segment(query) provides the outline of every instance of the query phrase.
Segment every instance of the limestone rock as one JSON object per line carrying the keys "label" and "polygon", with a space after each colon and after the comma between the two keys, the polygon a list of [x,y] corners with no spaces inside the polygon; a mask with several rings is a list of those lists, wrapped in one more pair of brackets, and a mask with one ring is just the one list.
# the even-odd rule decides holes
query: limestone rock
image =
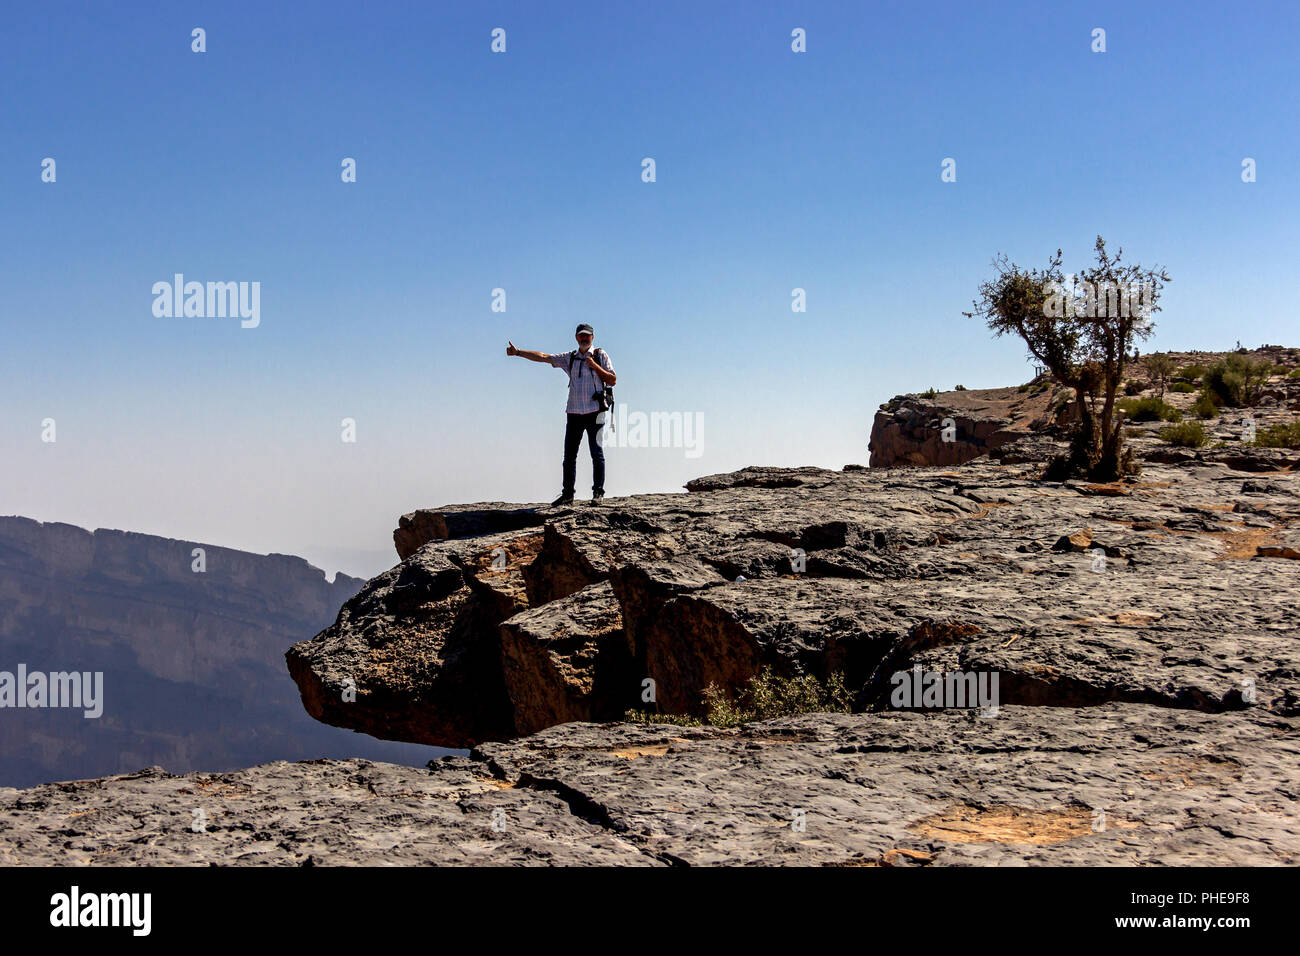
{"label": "limestone rock", "polygon": [[614,720],[623,716],[629,699],[638,691],[640,669],[635,667],[631,649],[623,630],[621,613],[609,582],[602,581],[555,601],[516,614],[501,623],[503,671],[518,733],[527,734],[565,722]]}
{"label": "limestone rock", "polygon": [[527,603],[517,586],[506,601],[501,592],[483,584],[498,547],[508,556],[531,555],[531,550],[510,533],[450,542],[440,550],[428,545],[391,570],[367,583],[358,595],[344,605],[335,624],[311,640],[292,645],[285,657],[308,712],[318,720],[359,730],[383,739],[454,747],[514,735],[515,727],[505,688],[498,627],[505,614]]}
{"label": "limestone rock", "polygon": [[406,559],[429,541],[479,536],[540,526],[551,509],[544,505],[517,506],[493,502],[479,505],[451,505],[436,509],[423,509],[401,516],[398,527],[394,532],[394,542],[399,558]]}
{"label": "limestone rock", "polygon": [[820,483],[835,474],[825,469],[812,467],[790,468],[781,468],[750,466],[733,473],[706,476],[688,481],[685,487],[691,492],[708,492],[743,487],[775,488],[792,487]]}
{"label": "limestone rock", "polygon": [[[336,626],[291,651],[294,672],[312,712],[354,730],[456,746],[499,740],[569,719],[608,719],[624,709],[646,710],[645,688],[654,690],[653,710],[702,715],[708,686],[732,693],[765,667],[787,677],[843,675],[858,710],[887,711],[891,676],[918,665],[999,672],[1003,703],[1037,706],[1154,705],[1217,714],[1239,710],[1289,716],[1300,698],[1292,635],[1300,622],[1288,577],[1300,541],[1300,496],[1294,451],[1251,446],[1236,411],[1209,422],[1213,445],[1175,450],[1158,438],[1164,423],[1133,423],[1129,442],[1147,467],[1140,478],[1111,483],[1040,481],[1040,466],[1062,450],[1070,396],[1041,379],[1022,387],[901,396],[882,408],[872,435],[872,469],[756,466],[688,481],[687,492],[608,499],[600,510],[483,503],[404,515],[395,537],[403,565],[447,562],[463,576],[453,595],[420,598],[465,602],[440,618],[393,603],[375,581],[345,608]],[[383,708],[323,706],[337,661],[345,661]],[[384,649],[414,628],[425,648],[420,667]],[[1248,412],[1261,428],[1287,419],[1280,404]],[[1300,401],[1300,384],[1276,375],[1269,388]],[[1166,400],[1189,411],[1194,395],[1167,392]],[[1145,395],[1140,362],[1126,391]],[[1189,363],[1213,358],[1188,354],[1176,360]]]}
{"label": "limestone rock", "polygon": [[[451,746],[470,746],[571,719],[610,719],[626,709],[647,710],[641,690],[653,685],[659,712],[701,714],[708,685],[732,692],[765,666],[785,676],[842,674],[860,710],[888,709],[890,675],[915,666],[999,672],[1003,703],[1063,706],[1140,703],[1217,713],[1243,709],[1293,715],[1300,690],[1293,643],[1300,624],[1290,579],[1300,517],[1300,476],[1284,470],[1249,479],[1225,461],[1149,466],[1139,480],[1116,485],[1040,482],[1019,467],[982,456],[956,468],[850,471],[758,469],[710,479],[708,491],[614,499],[607,510],[556,511],[539,526],[479,537],[431,541],[348,603],[335,625],[291,651],[291,665],[313,715],[377,736]],[[338,703],[339,679],[353,674],[360,692],[356,704]],[[399,601],[390,584],[408,578],[417,598]]]}
{"label": "limestone rock", "polygon": [[916,395],[897,396],[876,413],[869,444],[871,468],[886,468],[903,466],[947,466],[958,465],[985,454],[996,453],[1001,447],[1033,435],[1059,419],[1056,408],[1063,404],[1061,391],[1042,381],[1040,387],[1023,392],[1013,388],[967,390],[939,393],[932,398]]}
{"label": "limestone rock", "polygon": [[[156,767],[126,776],[0,792],[0,865],[530,865],[1133,866],[1294,866],[1300,862],[1300,739],[1296,720],[1266,715],[1205,713],[1147,705],[1112,703],[1085,707],[1006,706],[987,719],[962,712],[819,714],[754,723],[732,730],[661,725],[569,723],[514,742],[484,744],[465,757],[432,761],[426,770],[358,760],[266,764],[231,773],[173,776]],[[204,810],[205,828],[193,830],[194,809]]]}

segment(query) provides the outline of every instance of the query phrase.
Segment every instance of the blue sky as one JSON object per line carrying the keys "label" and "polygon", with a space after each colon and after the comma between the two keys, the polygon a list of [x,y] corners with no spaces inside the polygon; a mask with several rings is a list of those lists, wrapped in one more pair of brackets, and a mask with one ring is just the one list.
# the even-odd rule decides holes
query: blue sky
{"label": "blue sky", "polygon": [[[689,477],[747,466],[863,463],[874,409],[896,392],[1020,383],[1029,377],[1022,348],[962,316],[998,251],[1032,267],[1062,247],[1068,267],[1085,265],[1098,232],[1137,260],[1172,272],[1151,349],[1296,343],[1298,94],[1294,62],[1300,15],[1295,4],[374,3],[128,3],[9,7],[0,34],[0,267],[5,295],[0,300],[0,513],[140,531],[252,550],[299,553],[327,569],[368,575],[394,562],[390,534],[401,512],[455,501],[548,501],[558,490],[565,382],[561,372],[504,356],[505,343],[552,352],[570,348],[576,323],[593,323],[619,374],[618,399],[630,409],[702,415],[701,455],[667,447],[609,450],[609,494],[678,490]],[[179,272],[194,280],[261,282],[261,325],[249,330],[230,318],[155,318],[151,286]],[[357,183],[340,182],[342,158],[357,159]],[[340,420],[357,420],[357,442],[340,442]],[[807,30],[807,53],[790,51],[793,28]],[[1256,159],[1258,181],[1241,182],[1242,158]],[[192,28],[206,29],[207,52],[191,52]],[[794,287],[806,289],[807,313],[791,313]],[[641,182],[642,158],[655,158],[657,182]],[[489,50],[494,27],[506,29],[506,53]],[[940,182],[944,158],[956,159],[957,182]],[[57,182],[41,182],[43,158],[56,159]],[[40,441],[44,418],[56,419],[56,443]],[[1106,29],[1106,53],[1090,50],[1095,27]],[[506,289],[507,312],[490,311],[496,287]],[[589,484],[587,461],[579,459],[579,497]]]}

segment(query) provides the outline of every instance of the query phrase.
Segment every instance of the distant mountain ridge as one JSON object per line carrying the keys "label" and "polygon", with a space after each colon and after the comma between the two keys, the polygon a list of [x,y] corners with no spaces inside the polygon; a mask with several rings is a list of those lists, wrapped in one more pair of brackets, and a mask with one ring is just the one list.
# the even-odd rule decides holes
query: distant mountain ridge
{"label": "distant mountain ridge", "polygon": [[[69,524],[0,516],[0,672],[14,672],[19,663],[29,671],[104,672],[104,713],[94,720],[74,709],[0,708],[0,787],[130,772],[155,763],[175,772],[230,769],[268,760],[351,756],[421,763],[431,755],[428,748],[397,745],[322,726],[303,713],[294,684],[283,672],[283,650],[334,621],[340,606],[358,591],[364,581],[339,572],[333,582],[303,558],[284,554],[260,555],[219,546],[109,529],[86,530]],[[195,548],[202,548],[203,571],[195,570]]]}

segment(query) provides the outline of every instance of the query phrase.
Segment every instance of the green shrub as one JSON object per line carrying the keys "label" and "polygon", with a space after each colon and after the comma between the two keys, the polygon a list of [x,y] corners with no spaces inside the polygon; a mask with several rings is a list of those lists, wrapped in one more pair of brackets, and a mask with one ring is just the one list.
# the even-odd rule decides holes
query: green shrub
{"label": "green shrub", "polygon": [[1144,384],[1135,380],[1127,380],[1124,384],[1123,392],[1127,396],[1135,396],[1140,394],[1145,388]]}
{"label": "green shrub", "polygon": [[1196,386],[1189,382],[1175,382],[1170,388],[1171,392],[1185,393],[1191,393],[1196,391]]}
{"label": "green shrub", "polygon": [[1207,438],[1203,426],[1197,421],[1167,426],[1159,431],[1158,437],[1170,444],[1181,447],[1197,448],[1205,444]]}
{"label": "green shrub", "polygon": [[1020,393],[1026,393],[1030,391],[1032,383],[1026,383],[1018,386],[1017,391]]}
{"label": "green shrub", "polygon": [[1126,418],[1133,421],[1163,421],[1176,422],[1181,420],[1182,416],[1180,411],[1156,397],[1148,397],[1137,399],[1124,399],[1117,402],[1117,406],[1125,413]]}
{"label": "green shrub", "polygon": [[964,391],[968,389],[963,385],[959,384],[955,386],[954,391]]}
{"label": "green shrub", "polygon": [[937,391],[931,386],[927,391],[921,393],[922,397],[932,399],[936,397]]}
{"label": "green shrub", "polygon": [[1300,450],[1300,420],[1291,423],[1276,425],[1257,431],[1256,438],[1251,444],[1261,447],[1288,448],[1289,449]]}
{"label": "green shrub", "polygon": [[1146,361],[1147,372],[1152,381],[1158,384],[1161,390],[1161,397],[1174,374],[1175,370],[1173,361],[1167,353],[1163,354],[1158,353],[1149,357]]}
{"label": "green shrub", "polygon": [[706,721],[697,717],[682,714],[662,713],[634,710],[627,710],[622,719],[628,722],[651,724],[666,724],[697,727],[706,725]]}
{"label": "green shrub", "polygon": [[691,726],[707,724],[719,727],[732,727],[748,722],[815,712],[850,712],[852,696],[845,686],[842,674],[834,673],[824,685],[811,675],[794,678],[777,676],[770,667],[764,667],[758,674],[750,678],[743,689],[734,698],[711,683],[704,692],[703,700],[708,715],[702,720],[691,716],[628,711],[624,719],[637,722],[681,724]]}
{"label": "green shrub", "polygon": [[708,707],[708,722],[714,726],[727,727],[751,721],[816,712],[849,712],[850,697],[840,673],[833,674],[824,687],[815,677],[808,675],[797,678],[784,678],[776,675],[766,666],[754,677],[750,678],[745,687],[734,699],[711,685],[703,694]]}
{"label": "green shrub", "polygon": [[1217,399],[1219,404],[1234,407],[1240,407],[1253,403],[1260,387],[1268,380],[1270,367],[1269,363],[1256,361],[1239,354],[1229,354],[1209,369],[1204,376],[1204,385]]}
{"label": "green shrub", "polygon": [[1193,364],[1184,367],[1175,373],[1176,378],[1182,380],[1197,383],[1202,379],[1208,370],[1204,365]]}
{"label": "green shrub", "polygon": [[1289,378],[1296,379],[1300,379],[1300,368],[1297,368],[1290,371],[1287,376]]}
{"label": "green shrub", "polygon": [[1219,407],[1215,399],[1214,395],[1206,391],[1202,391],[1192,409],[1193,413],[1200,419],[1207,419],[1212,418],[1219,414]]}

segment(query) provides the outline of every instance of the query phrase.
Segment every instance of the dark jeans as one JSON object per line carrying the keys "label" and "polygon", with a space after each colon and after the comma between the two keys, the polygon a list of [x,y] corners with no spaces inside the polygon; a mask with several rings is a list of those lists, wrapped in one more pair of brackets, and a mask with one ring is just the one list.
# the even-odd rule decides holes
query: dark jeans
{"label": "dark jeans", "polygon": [[587,414],[568,414],[565,434],[563,468],[563,494],[572,495],[575,489],[576,467],[576,456],[585,431],[592,459],[593,483],[593,493],[604,491],[605,466],[604,454],[599,435],[601,426],[597,421],[600,411]]}

